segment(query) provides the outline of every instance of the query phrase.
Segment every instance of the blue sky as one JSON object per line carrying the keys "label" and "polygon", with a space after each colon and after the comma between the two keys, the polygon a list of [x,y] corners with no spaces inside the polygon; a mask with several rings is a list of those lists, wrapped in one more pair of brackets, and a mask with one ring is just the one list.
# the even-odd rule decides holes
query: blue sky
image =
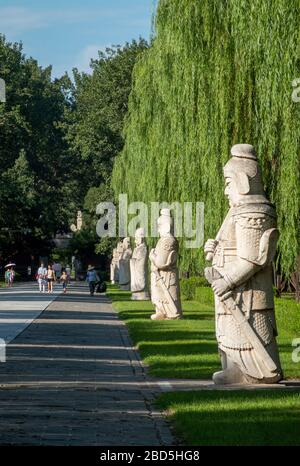
{"label": "blue sky", "polygon": [[97,58],[97,49],[102,49],[113,44],[123,44],[139,37],[149,39],[151,30],[151,19],[155,6],[156,0],[45,0],[0,0],[0,32],[4,34],[8,41],[23,42],[24,52],[29,56],[33,56],[42,66],[53,65],[53,77],[59,76],[66,71],[70,72],[75,66],[81,71],[89,71],[89,64],[90,58]]}

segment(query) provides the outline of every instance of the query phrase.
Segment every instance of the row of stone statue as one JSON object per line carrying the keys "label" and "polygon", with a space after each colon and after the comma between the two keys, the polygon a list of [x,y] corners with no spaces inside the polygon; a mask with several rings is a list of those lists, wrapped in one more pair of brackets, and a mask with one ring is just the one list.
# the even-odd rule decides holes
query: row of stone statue
{"label": "row of stone statue", "polygon": [[[151,299],[155,307],[155,313],[151,316],[152,320],[179,319],[182,315],[180,296],[179,277],[177,265],[178,247],[178,243],[172,233],[173,225],[171,214],[169,209],[162,209],[161,214],[158,220],[158,229],[160,238],[155,248],[151,250],[149,257],[151,264]],[[135,250],[132,252],[130,244],[130,238],[126,238],[118,243],[117,247],[113,251],[113,256],[111,264],[111,282],[119,284],[121,290],[132,291],[132,300],[150,300],[148,288],[148,251],[143,228],[137,228],[135,235]]]}
{"label": "row of stone statue", "polygon": [[[278,382],[283,378],[276,340],[277,331],[276,327],[272,281],[272,262],[275,256],[278,233],[276,226],[276,211],[265,195],[260,171],[253,146],[246,144],[237,144],[231,148],[231,158],[224,167],[225,193],[229,200],[230,208],[216,237],[207,241],[204,248],[207,260],[212,262],[212,266],[205,269],[205,275],[212,287],[215,297],[216,333],[222,369],[213,375],[213,379],[216,384],[231,384],[238,383],[249,384]],[[174,319],[182,317],[177,266],[178,244],[172,233],[172,222],[169,210],[163,209],[158,220],[160,238],[156,246],[149,255],[151,263],[151,298],[156,310],[153,319]],[[123,289],[129,289],[129,283],[135,299],[148,297],[146,288],[147,252],[142,230],[137,230],[136,247],[131,258],[131,253],[128,238],[114,252],[114,264],[119,263],[119,282]],[[116,265],[112,265],[112,270],[116,270]]]}

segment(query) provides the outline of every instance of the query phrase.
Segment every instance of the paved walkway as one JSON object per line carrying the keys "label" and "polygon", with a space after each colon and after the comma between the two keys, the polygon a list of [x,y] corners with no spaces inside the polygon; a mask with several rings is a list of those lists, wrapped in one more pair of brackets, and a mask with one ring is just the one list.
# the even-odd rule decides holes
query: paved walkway
{"label": "paved walkway", "polygon": [[28,283],[30,284],[16,284],[11,288],[0,288],[0,338],[4,340],[7,344],[12,340],[37,318],[47,307],[61,292],[61,285],[56,285],[53,294],[43,294],[39,293],[38,284]]}
{"label": "paved walkway", "polygon": [[[143,367],[136,352],[132,347],[125,324],[121,322],[105,296],[90,297],[85,287],[72,287],[69,294],[60,296],[48,306],[42,315],[38,318],[7,346],[7,363],[0,363],[0,444],[35,445],[173,445],[174,441],[168,426],[161,414],[153,408],[153,399],[160,391],[156,383],[150,384],[145,376]],[[31,296],[30,289],[11,291],[11,297],[24,303],[31,309],[36,296]]]}

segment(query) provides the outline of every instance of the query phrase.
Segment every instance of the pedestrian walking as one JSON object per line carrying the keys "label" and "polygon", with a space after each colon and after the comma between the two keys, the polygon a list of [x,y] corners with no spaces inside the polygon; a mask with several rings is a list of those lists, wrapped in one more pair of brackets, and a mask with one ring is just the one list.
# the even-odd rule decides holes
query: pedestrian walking
{"label": "pedestrian walking", "polygon": [[13,286],[13,284],[15,277],[15,272],[13,268],[10,268],[9,271],[8,286],[11,287]]}
{"label": "pedestrian walking", "polygon": [[59,281],[61,274],[62,270],[62,266],[59,262],[55,263],[57,262],[53,263],[53,267],[52,267],[55,274],[57,280],[58,279]]}
{"label": "pedestrian walking", "polygon": [[63,293],[66,293],[67,289],[68,281],[68,276],[65,270],[63,270],[61,274],[60,281],[62,283],[63,289]]}
{"label": "pedestrian walking", "polygon": [[90,291],[90,295],[93,296],[95,291],[96,284],[100,281],[99,277],[95,269],[92,265],[89,265],[88,268],[86,278],[87,283],[88,281]]}
{"label": "pedestrian walking", "polygon": [[15,272],[13,268],[11,268],[9,282],[10,282],[10,286],[13,286],[13,284],[15,277]]}
{"label": "pedestrian walking", "polygon": [[39,287],[40,294],[41,292],[45,293],[45,289],[47,282],[47,270],[43,263],[41,263],[39,268],[38,269],[36,276]]}
{"label": "pedestrian walking", "polygon": [[67,275],[67,279],[68,285],[71,281],[71,269],[69,265],[67,265],[65,269]]}
{"label": "pedestrian walking", "polygon": [[9,270],[8,268],[5,272],[5,282],[8,287],[9,285],[10,269]]}
{"label": "pedestrian walking", "polygon": [[47,276],[46,274],[48,285],[48,293],[52,293],[53,291],[53,284],[56,279],[55,273],[51,265],[48,265]]}
{"label": "pedestrian walking", "polygon": [[5,273],[5,282],[6,282],[8,287],[11,287],[13,284],[15,277],[15,272],[13,267],[17,264],[11,262],[5,266],[5,269],[7,269]]}

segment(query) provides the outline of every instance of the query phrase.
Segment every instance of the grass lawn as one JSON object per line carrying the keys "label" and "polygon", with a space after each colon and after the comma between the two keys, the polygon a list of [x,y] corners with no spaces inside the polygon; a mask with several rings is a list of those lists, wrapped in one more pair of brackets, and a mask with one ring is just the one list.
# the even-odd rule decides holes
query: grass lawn
{"label": "grass lawn", "polygon": [[276,389],[274,390],[259,390],[253,391],[247,390],[233,391],[207,390],[191,392],[169,393],[161,395],[157,401],[157,405],[169,416],[179,439],[186,445],[192,446],[213,445],[300,445],[300,392]]}
{"label": "grass lawn", "polygon": [[[118,311],[121,318],[126,321],[131,337],[138,348],[145,363],[149,365],[150,375],[160,377],[210,379],[213,372],[220,369],[220,365],[215,338],[213,296],[210,288],[204,288],[198,289],[197,297],[200,301],[183,301],[184,319],[177,321],[151,321],[149,318],[154,309],[150,301],[131,301],[129,292],[120,291],[117,286],[109,285],[107,293],[112,300],[114,308]],[[276,312],[279,335],[278,341],[285,378],[293,378],[300,377],[300,363],[292,362],[292,340],[300,337],[300,305],[292,299],[282,298],[276,300]]]}

